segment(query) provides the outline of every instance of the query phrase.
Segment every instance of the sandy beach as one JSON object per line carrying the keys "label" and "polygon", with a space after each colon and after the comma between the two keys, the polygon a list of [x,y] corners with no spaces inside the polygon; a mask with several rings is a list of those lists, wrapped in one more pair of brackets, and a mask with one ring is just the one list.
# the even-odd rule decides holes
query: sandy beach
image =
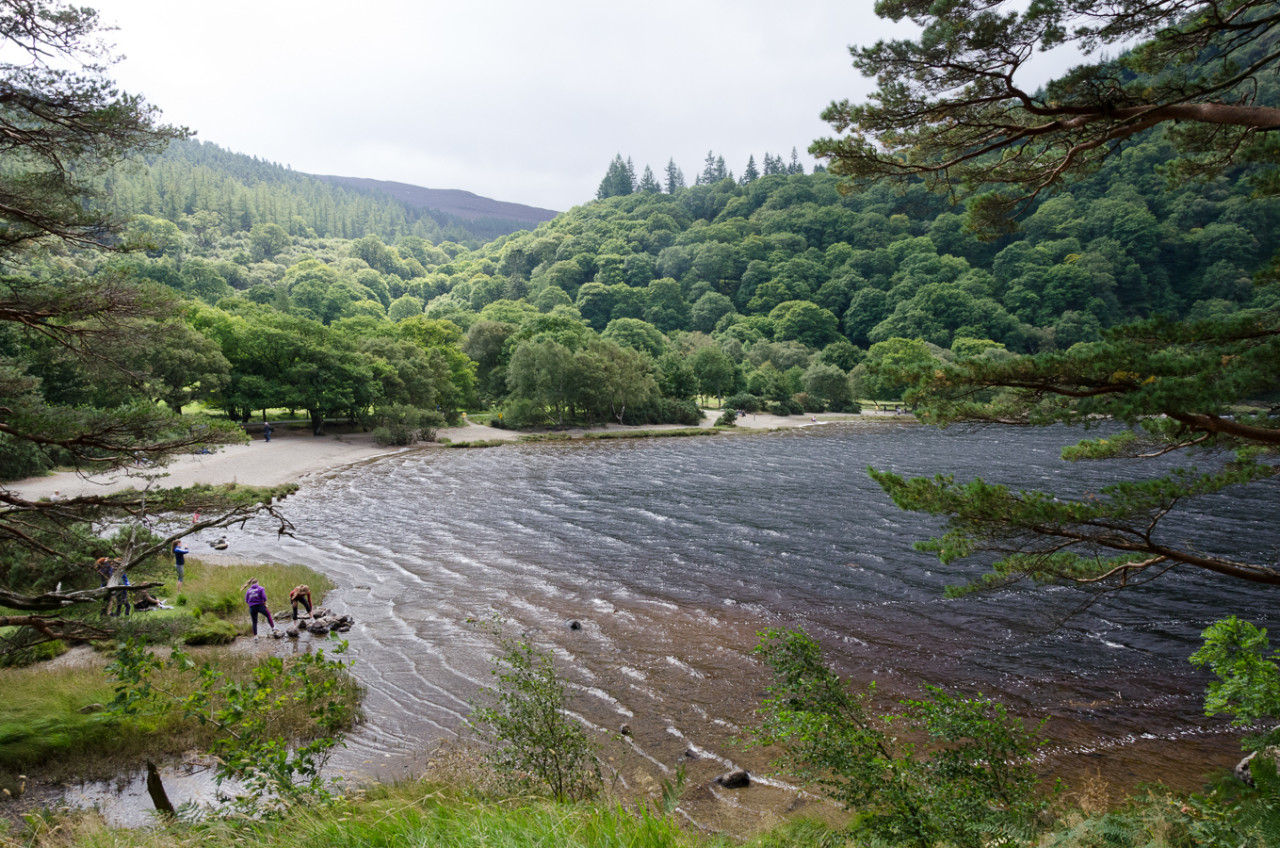
{"label": "sandy beach", "polygon": [[[230,446],[211,454],[182,457],[164,468],[155,485],[166,487],[237,483],[245,485],[272,486],[293,482],[304,483],[310,475],[404,450],[430,449],[430,444],[404,448],[377,446],[369,433],[346,433],[315,437],[305,425],[290,426],[276,425],[269,443],[256,431],[250,444]],[[128,469],[113,474],[89,476],[73,472],[60,472],[9,483],[7,488],[18,496],[34,500],[58,495],[72,497],[145,487],[154,469]],[[438,430],[438,442],[517,440],[527,432],[500,429],[464,421],[460,426]],[[780,429],[814,425],[813,416],[778,416],[763,413],[746,415],[741,421],[743,428]],[[622,432],[628,430],[680,429],[675,425],[628,427],[615,425],[605,428],[558,431],[577,438],[588,432]],[[864,416],[841,414],[818,414],[817,423],[854,420]],[[710,409],[699,426],[711,427],[719,411]]]}

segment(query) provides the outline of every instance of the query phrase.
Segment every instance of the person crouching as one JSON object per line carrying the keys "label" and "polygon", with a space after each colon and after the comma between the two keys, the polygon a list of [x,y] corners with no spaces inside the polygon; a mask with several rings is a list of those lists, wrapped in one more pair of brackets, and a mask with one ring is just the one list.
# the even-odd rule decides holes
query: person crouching
{"label": "person crouching", "polygon": [[290,591],[290,601],[292,608],[292,620],[296,621],[298,618],[298,608],[300,604],[304,607],[308,616],[312,614],[312,607],[311,594],[308,586],[304,584],[300,584]]}

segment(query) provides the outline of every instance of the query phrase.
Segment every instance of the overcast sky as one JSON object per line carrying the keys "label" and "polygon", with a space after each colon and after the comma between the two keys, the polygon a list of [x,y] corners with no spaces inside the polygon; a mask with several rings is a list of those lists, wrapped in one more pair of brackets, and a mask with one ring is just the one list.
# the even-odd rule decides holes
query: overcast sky
{"label": "overcast sky", "polygon": [[113,71],[123,88],[162,108],[166,121],[187,125],[203,140],[308,172],[391,180],[433,188],[458,188],[502,200],[561,210],[591,200],[615,153],[660,173],[672,156],[691,184],[711,149],[738,175],[751,155],[800,153],[808,171],[807,146],[829,128],[818,116],[831,100],[865,93],[869,86],[852,68],[847,47],[891,32],[872,12],[872,0],[701,0],[628,2],[375,0],[291,2],[280,0],[85,0],[119,30],[108,37],[126,57]]}

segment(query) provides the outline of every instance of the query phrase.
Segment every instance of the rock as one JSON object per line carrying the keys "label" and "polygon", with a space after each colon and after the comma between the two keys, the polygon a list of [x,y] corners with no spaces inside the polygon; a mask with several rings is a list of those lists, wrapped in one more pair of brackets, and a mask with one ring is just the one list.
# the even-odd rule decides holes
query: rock
{"label": "rock", "polygon": [[283,632],[277,629],[273,629],[270,634],[273,639],[279,639],[283,638],[284,634]]}
{"label": "rock", "polygon": [[687,748],[682,755],[685,760],[694,761],[700,759],[699,754],[692,748]]}
{"label": "rock", "polygon": [[750,777],[748,771],[741,769],[737,769],[725,773],[715,778],[715,782],[723,787],[733,789],[746,787],[750,785]]}
{"label": "rock", "polygon": [[80,708],[77,712],[81,714],[91,714],[101,712],[106,709],[105,705],[98,703],[92,703]]}
{"label": "rock", "polygon": [[213,545],[213,549],[220,551],[228,549],[228,545],[224,540]]}
{"label": "rock", "polygon": [[577,631],[582,629],[582,624],[577,620],[570,620],[566,622],[567,628],[571,630]]}
{"label": "rock", "polygon": [[298,638],[301,631],[297,625],[292,625],[285,631],[287,636],[294,638]]}
{"label": "rock", "polygon": [[[1233,772],[1234,776],[1251,787],[1255,785],[1253,777],[1250,770],[1250,763],[1259,753],[1255,751],[1244,758],[1234,767]],[[1273,747],[1266,748],[1264,754],[1273,758],[1276,762],[1278,770],[1280,767],[1280,747]]]}
{"label": "rock", "polygon": [[307,628],[311,633],[319,635],[324,635],[328,633],[330,628],[324,623],[320,621],[313,621]]}
{"label": "rock", "polygon": [[633,737],[633,734],[631,726],[625,723],[620,726],[619,732],[621,735],[629,738]]}

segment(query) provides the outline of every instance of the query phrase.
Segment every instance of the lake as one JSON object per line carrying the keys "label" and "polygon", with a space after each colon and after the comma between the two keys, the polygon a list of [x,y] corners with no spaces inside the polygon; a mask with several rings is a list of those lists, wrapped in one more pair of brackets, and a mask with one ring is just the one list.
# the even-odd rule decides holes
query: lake
{"label": "lake", "polygon": [[[684,762],[692,787],[735,763],[765,774],[768,754],[733,742],[751,722],[768,677],[750,652],[765,627],[802,627],[821,641],[836,669],[860,686],[875,680],[883,697],[914,695],[925,682],[998,696],[1027,718],[1049,718],[1043,772],[1073,780],[1096,771],[1119,787],[1157,779],[1195,789],[1208,771],[1239,760],[1237,735],[1202,714],[1203,675],[1186,662],[1206,625],[1233,612],[1262,626],[1276,625],[1275,589],[1189,572],[1102,597],[1065,587],[1024,587],[950,601],[944,587],[981,573],[981,563],[941,564],[910,546],[939,528],[935,520],[899,511],[865,473],[868,465],[914,476],[939,472],[1070,492],[1096,491],[1117,473],[1115,466],[1063,463],[1058,449],[1082,436],[1065,430],[940,430],[886,420],[816,426],[761,435],[516,445],[480,450],[417,449],[343,469],[307,485],[285,504],[298,536],[279,540],[265,524],[228,535],[232,554],[305,563],[331,576],[339,586],[329,603],[358,620],[348,637],[370,717],[333,762],[339,773],[391,777],[417,772],[436,744],[463,736],[470,698],[489,681],[493,639],[481,624],[497,616],[554,651],[575,694],[574,711],[606,744],[616,782],[649,791]],[[1274,558],[1278,543],[1275,486],[1214,498],[1168,532],[1194,537],[1203,549]],[[732,798],[748,820],[794,806],[795,791],[781,779]],[[734,794],[719,790],[720,802],[690,800],[688,816],[709,826],[723,825],[712,808]],[[613,738],[625,722],[634,736]]]}

